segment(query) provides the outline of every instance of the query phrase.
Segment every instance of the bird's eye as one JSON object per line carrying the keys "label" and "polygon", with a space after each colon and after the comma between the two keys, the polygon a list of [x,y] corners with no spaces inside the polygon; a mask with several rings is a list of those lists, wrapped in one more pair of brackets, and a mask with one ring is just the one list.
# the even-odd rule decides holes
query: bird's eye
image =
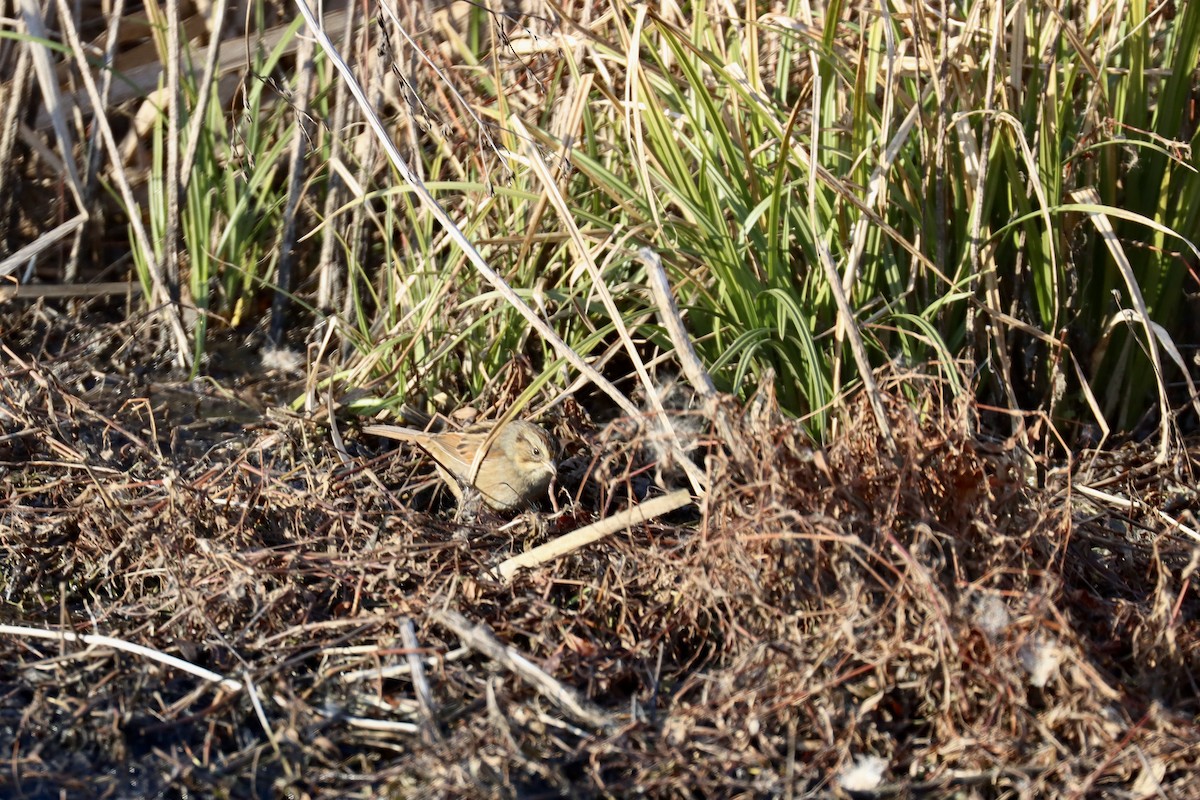
{"label": "bird's eye", "polygon": [[533,457],[538,458],[542,458],[542,453],[541,449],[536,446],[532,448],[532,453]]}

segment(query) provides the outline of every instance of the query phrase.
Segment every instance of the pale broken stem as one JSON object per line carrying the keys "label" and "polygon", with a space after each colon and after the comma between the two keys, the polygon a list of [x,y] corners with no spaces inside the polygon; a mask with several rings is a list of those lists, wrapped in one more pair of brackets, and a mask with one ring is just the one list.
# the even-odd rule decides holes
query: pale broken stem
{"label": "pale broken stem", "polygon": [[566,344],[554,331],[491,267],[433,196],[425,185],[411,170],[399,152],[348,66],[320,26],[305,0],[296,0],[297,7],[308,24],[309,29],[339,72],[362,111],[365,119],[392,163],[405,181],[475,268],[556,352],[608,396],[629,416],[636,417],[641,412],[618,388],[593,368],[585,359]]}
{"label": "pale broken stem", "polygon": [[43,11],[34,0],[22,0],[18,3],[22,20],[30,37],[26,43],[33,60],[34,72],[41,90],[43,101],[50,114],[53,128],[62,156],[61,162],[66,183],[73,195],[78,207],[85,216],[87,211],[82,184],[72,156],[75,151],[75,144],[70,132],[65,113],[64,103],[50,58],[48,42],[52,40],[43,21]]}
{"label": "pale broken stem", "polygon": [[846,295],[843,291],[835,268],[825,243],[817,243],[819,258],[830,290],[834,297],[850,348],[863,382],[863,390],[868,399],[889,456],[894,458],[897,454],[897,448],[891,428],[859,329]]}
{"label": "pale broken stem", "polygon": [[1200,533],[1160,510],[1149,506],[1141,501],[1101,491],[1084,485],[1076,484],[1073,488],[1077,492],[1087,497],[1119,509],[1124,509],[1131,512],[1138,508],[1142,508],[1148,510],[1177,530],[1196,541],[1200,541]]}
{"label": "pale broken stem", "polygon": [[436,711],[431,691],[425,675],[424,666],[420,653],[420,648],[412,619],[405,617],[400,624],[401,640],[407,651],[406,659],[408,663],[421,717],[421,735],[426,744],[433,744],[441,739],[437,726]]}
{"label": "pale broken stem", "polygon": [[296,118],[292,134],[291,153],[288,159],[288,187],[283,213],[283,231],[280,238],[280,255],[276,262],[276,283],[268,327],[268,342],[274,347],[284,347],[287,310],[294,287],[295,263],[297,259],[297,233],[303,195],[308,183],[307,160],[307,144],[312,141],[310,109],[313,79],[315,70],[313,41],[306,39],[298,47],[295,71],[297,76],[292,102]]}
{"label": "pale broken stem", "polygon": [[647,269],[648,284],[658,310],[658,315],[671,340],[682,369],[692,387],[708,402],[715,400],[717,395],[715,385],[698,356],[684,324],[659,255],[649,247],[642,247],[637,254]]}
{"label": "pale broken stem", "polygon": [[497,569],[503,580],[508,583],[519,569],[534,567],[595,542],[615,532],[629,528],[637,524],[659,517],[683,507],[692,501],[691,495],[685,490],[680,490],[655,498],[553,540],[502,562]]}
{"label": "pale broken stem", "polygon": [[[344,683],[352,683],[360,681],[371,680],[375,681],[402,677],[412,674],[411,664],[407,661],[402,664],[394,664],[338,673],[337,678]],[[471,652],[467,647],[461,647],[435,657],[429,656],[422,658],[422,664],[431,667],[438,667],[442,664],[456,662]],[[380,649],[374,646],[369,646],[361,651],[370,654],[375,654]],[[350,651],[350,647],[342,649]]]}
{"label": "pale broken stem", "polygon": [[[1176,346],[1169,332],[1161,325],[1151,320],[1149,324],[1149,332],[1157,339],[1162,350],[1178,367],[1188,389],[1188,393],[1193,409],[1200,415],[1200,395],[1195,384],[1190,375],[1183,355]],[[1137,314],[1131,309],[1119,309],[1105,327],[1104,339],[1110,336],[1113,329],[1119,324],[1124,323],[1132,327],[1138,324],[1145,324],[1145,319]],[[1160,376],[1160,380],[1166,380]]]}
{"label": "pale broken stem", "polygon": [[580,697],[576,691],[564,685],[512,648],[502,644],[484,623],[473,624],[459,613],[446,609],[432,611],[432,620],[454,633],[464,645],[488,657],[507,670],[521,678],[561,711],[574,720],[594,730],[609,731],[616,727],[615,721],[605,712],[584,698]]}
{"label": "pale broken stem", "polygon": [[727,418],[720,408],[720,399],[713,381],[696,352],[691,338],[688,333],[660,257],[652,248],[644,247],[637,253],[646,268],[648,284],[658,312],[658,316],[672,342],[676,357],[689,383],[703,400],[706,413],[716,426],[725,444],[730,447],[736,447],[738,440],[734,434]]}
{"label": "pale broken stem", "polygon": [[[121,281],[92,284],[17,284],[5,285],[0,282],[0,304],[15,299],[26,300],[75,298],[85,298],[138,293],[141,287],[137,281]],[[0,277],[4,270],[0,266]]]}
{"label": "pale broken stem", "polygon": [[106,647],[141,656],[178,669],[210,682],[219,684],[224,690],[237,693],[243,689],[243,683],[224,676],[162,652],[144,646],[107,636],[91,634],[78,634],[67,631],[56,631],[47,629],[21,626],[0,625],[0,635],[4,635],[55,640],[62,642],[77,642],[97,647]]}
{"label": "pale broken stem", "polygon": [[391,733],[418,734],[421,728],[416,724],[398,721],[373,719],[369,718],[349,716],[338,716],[338,720],[358,729]]}
{"label": "pale broken stem", "polygon": [[197,86],[202,87],[198,93],[195,109],[191,112],[186,140],[187,146],[180,167],[180,190],[185,196],[195,165],[199,144],[202,139],[201,131],[207,120],[208,109],[213,93],[209,89],[213,84],[222,43],[221,37],[226,14],[227,0],[217,0],[208,20],[208,44],[203,73]]}
{"label": "pale broken stem", "polygon": [[[278,741],[278,737],[267,718],[265,710],[258,695],[258,691],[247,670],[245,672],[247,692],[256,716],[273,750],[277,757],[282,756]],[[288,763],[284,760],[285,769]]]}
{"label": "pale broken stem", "polygon": [[0,276],[7,275],[30,261],[43,252],[58,245],[60,241],[77,232],[88,220],[88,216],[81,213],[42,235],[32,242],[0,261]]}
{"label": "pale broken stem", "polygon": [[[579,229],[575,224],[566,202],[548,166],[533,147],[527,147],[526,159],[543,186],[542,198],[548,200],[558,214],[580,262],[592,280],[592,291],[598,296],[617,335],[651,403],[657,406],[655,410],[661,414],[666,413],[657,399],[657,392],[615,301]],[[513,116],[509,123],[519,139],[526,142],[534,141],[518,116]]]}

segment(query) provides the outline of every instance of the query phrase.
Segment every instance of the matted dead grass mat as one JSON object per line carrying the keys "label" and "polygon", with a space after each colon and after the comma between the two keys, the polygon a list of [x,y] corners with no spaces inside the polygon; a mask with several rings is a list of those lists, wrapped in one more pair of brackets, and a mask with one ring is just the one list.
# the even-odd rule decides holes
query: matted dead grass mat
{"label": "matted dead grass mat", "polygon": [[[203,413],[207,390],[181,384],[197,398],[187,415],[133,378],[104,377],[75,363],[33,363],[5,353],[0,374],[0,543],[5,631],[0,637],[0,794],[29,797],[799,797],[804,796],[1197,797],[1197,544],[1185,528],[1196,505],[1189,452],[1163,467],[1137,447],[1028,478],[1016,452],[969,438],[967,409],[916,418],[898,401],[891,410],[901,455],[886,459],[865,409],[831,447],[817,451],[765,402],[732,416],[735,443],[711,442],[705,463],[713,488],[697,508],[620,533],[504,583],[492,572],[499,561],[598,516],[588,499],[567,514],[458,524],[397,491],[414,464],[341,424],[350,460],[340,458],[326,424],[275,413],[247,426]],[[111,639],[37,639],[37,630]],[[574,444],[577,455],[607,440],[594,434]]]}

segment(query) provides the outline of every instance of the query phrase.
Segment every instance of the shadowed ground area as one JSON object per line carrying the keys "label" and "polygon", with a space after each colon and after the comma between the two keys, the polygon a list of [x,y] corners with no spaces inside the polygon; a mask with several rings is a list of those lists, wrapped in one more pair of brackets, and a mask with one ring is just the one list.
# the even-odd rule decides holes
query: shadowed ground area
{"label": "shadowed ground area", "polygon": [[[703,417],[680,412],[678,425],[712,485],[706,497],[675,515],[642,524],[505,582],[493,572],[503,559],[683,482],[633,420],[593,425],[581,411],[552,422],[569,458],[561,511],[461,521],[423,485],[432,472],[420,455],[361,435],[349,414],[281,410],[303,387],[246,378],[174,383],[131,368],[118,331],[56,332],[52,357],[48,330],[27,319],[9,329],[0,365],[0,561],[5,631],[0,644],[0,793],[29,797],[625,797],[750,797],[950,795],[964,797],[1193,796],[1200,741],[1197,714],[1194,450],[1157,466],[1152,443],[1053,463],[1022,452],[1015,442],[972,437],[972,408],[928,392],[916,414],[897,397],[889,409],[899,453],[887,456],[865,404],[831,445],[819,449],[763,395],[747,408],[727,407],[728,439]],[[216,673],[206,676],[106,642],[39,638],[35,630],[111,637]]]}

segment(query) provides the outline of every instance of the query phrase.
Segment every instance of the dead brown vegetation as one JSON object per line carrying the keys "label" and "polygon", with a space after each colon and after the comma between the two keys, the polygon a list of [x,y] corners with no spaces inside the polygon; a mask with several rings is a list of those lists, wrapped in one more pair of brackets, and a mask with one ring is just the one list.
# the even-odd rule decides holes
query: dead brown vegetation
{"label": "dead brown vegetation", "polygon": [[[30,797],[257,796],[340,797],[846,796],[858,769],[883,773],[861,796],[943,795],[999,797],[1192,795],[1200,742],[1196,722],[1196,543],[1155,514],[1184,518],[1195,505],[1188,454],[1161,468],[1135,448],[1073,472],[1049,470],[1035,486],[1015,453],[970,435],[971,409],[943,402],[918,419],[898,400],[889,410],[900,455],[887,458],[865,405],[834,445],[818,450],[765,399],[732,417],[736,443],[711,440],[706,461],[712,489],[694,513],[640,526],[505,583],[491,572],[503,558],[596,515],[586,503],[539,532],[526,520],[507,527],[489,517],[468,527],[400,500],[395,486],[411,469],[340,421],[353,460],[342,462],[322,421],[275,414],[250,427],[203,422],[207,401],[197,389],[193,407],[162,402],[163,388],[72,359],[45,360],[5,350],[0,378],[0,556],[6,625],[112,636],[214,671],[233,683],[220,685],[138,654],[11,632],[0,637],[2,792]],[[1141,499],[1133,510],[1088,506],[1076,483],[1111,476],[1106,492]]]}

